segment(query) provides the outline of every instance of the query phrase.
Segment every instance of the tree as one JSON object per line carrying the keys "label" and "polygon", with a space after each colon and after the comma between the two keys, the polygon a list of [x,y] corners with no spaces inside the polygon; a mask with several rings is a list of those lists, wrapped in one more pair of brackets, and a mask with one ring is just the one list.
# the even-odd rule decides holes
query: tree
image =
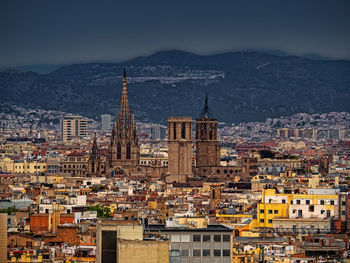
{"label": "tree", "polygon": [[87,211],[97,211],[97,217],[100,218],[107,218],[111,217],[111,212],[109,207],[104,206],[97,204],[99,205],[93,206],[89,206],[87,207]]}
{"label": "tree", "polygon": [[0,213],[7,213],[9,215],[13,214],[12,213],[12,212],[16,212],[17,210],[15,206],[11,206],[13,207],[9,207],[6,209],[0,209]]}

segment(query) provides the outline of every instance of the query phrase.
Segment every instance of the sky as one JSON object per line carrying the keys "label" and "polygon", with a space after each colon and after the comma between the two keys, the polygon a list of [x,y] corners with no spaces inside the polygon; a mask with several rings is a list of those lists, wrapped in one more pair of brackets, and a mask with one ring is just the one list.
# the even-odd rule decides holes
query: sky
{"label": "sky", "polygon": [[202,54],[213,54],[222,52],[252,49],[261,50],[279,50],[292,55],[304,55],[313,54],[334,59],[350,59],[350,0],[332,0],[325,1],[301,0],[245,0],[241,1],[229,0],[169,0],[127,1],[109,0],[0,0],[0,67],[39,64],[63,64],[99,61],[121,61],[141,55],[148,55],[160,50],[177,49]]}

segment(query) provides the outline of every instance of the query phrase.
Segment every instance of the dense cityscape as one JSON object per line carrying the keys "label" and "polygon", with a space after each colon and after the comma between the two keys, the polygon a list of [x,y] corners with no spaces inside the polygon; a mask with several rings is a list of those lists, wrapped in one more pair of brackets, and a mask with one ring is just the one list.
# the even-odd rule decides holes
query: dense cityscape
{"label": "dense cityscape", "polygon": [[0,263],[249,263],[350,263],[350,0],[268,0],[201,1],[35,0],[0,0]]}
{"label": "dense cityscape", "polygon": [[123,86],[118,116],[103,114],[99,120],[64,112],[8,106],[10,110],[1,114],[0,177],[1,241],[1,262],[249,262],[345,262],[349,258],[350,204],[349,186],[350,156],[350,114],[346,112],[335,112],[320,114],[301,113],[287,117],[269,118],[264,122],[224,123],[212,117],[209,97],[203,93],[203,109],[194,120],[188,116],[169,116],[167,124],[160,124],[136,122],[129,106],[126,74],[124,70]]}

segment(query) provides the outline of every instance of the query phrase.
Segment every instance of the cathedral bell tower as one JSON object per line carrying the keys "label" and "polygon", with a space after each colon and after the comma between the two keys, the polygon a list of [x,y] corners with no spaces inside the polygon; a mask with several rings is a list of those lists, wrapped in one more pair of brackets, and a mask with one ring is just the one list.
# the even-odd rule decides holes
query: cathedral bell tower
{"label": "cathedral bell tower", "polygon": [[187,178],[192,175],[192,117],[169,117],[168,120],[168,175],[165,182],[178,182],[183,183],[187,182]]}
{"label": "cathedral bell tower", "polygon": [[127,81],[125,69],[124,68],[123,84],[121,100],[119,113],[116,122],[113,122],[113,126],[111,140],[109,148],[109,159],[108,157],[109,168],[111,169],[119,167],[129,169],[137,167],[139,164],[140,154],[140,150],[137,133],[136,124],[130,112],[128,100],[127,85]]}
{"label": "cathedral bell tower", "polygon": [[220,166],[220,144],[217,138],[217,120],[214,118],[210,118],[208,103],[208,98],[206,94],[205,100],[205,104],[200,117],[196,119],[196,167],[211,166]]}

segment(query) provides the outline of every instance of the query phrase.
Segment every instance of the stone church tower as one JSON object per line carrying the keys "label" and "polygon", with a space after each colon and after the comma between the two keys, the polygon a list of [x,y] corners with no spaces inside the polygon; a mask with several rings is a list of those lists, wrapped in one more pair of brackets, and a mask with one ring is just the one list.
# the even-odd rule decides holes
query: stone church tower
{"label": "stone church tower", "polygon": [[207,95],[206,95],[204,107],[200,117],[196,119],[196,167],[211,166],[220,166],[220,144],[217,138],[217,120],[213,118],[210,118],[209,114],[208,99]]}
{"label": "stone church tower", "polygon": [[88,162],[88,174],[92,176],[102,176],[100,175],[104,172],[103,170],[103,166],[102,164],[100,152],[98,148],[97,143],[96,134],[95,134],[91,151]]}
{"label": "stone church tower", "polygon": [[116,121],[113,125],[111,140],[109,147],[109,151],[108,164],[110,169],[118,168],[131,169],[137,167],[139,164],[140,154],[140,150],[137,133],[136,124],[130,112],[128,100],[127,87],[127,83],[126,74],[124,68],[123,85],[120,107],[120,110]]}
{"label": "stone church tower", "polygon": [[169,182],[180,182],[182,183],[187,181],[187,177],[192,174],[192,117],[169,117],[168,120],[168,174],[166,181]]}

